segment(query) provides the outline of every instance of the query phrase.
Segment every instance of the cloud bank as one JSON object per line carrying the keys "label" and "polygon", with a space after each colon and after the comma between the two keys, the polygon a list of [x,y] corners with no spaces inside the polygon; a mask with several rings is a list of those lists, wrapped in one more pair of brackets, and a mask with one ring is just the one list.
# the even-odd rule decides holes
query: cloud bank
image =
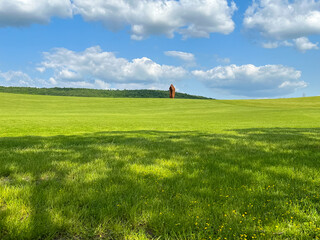
{"label": "cloud bank", "polygon": [[118,30],[127,25],[131,26],[131,34],[132,39],[139,40],[143,39],[151,35],[156,35],[163,34],[170,38],[176,33],[182,34],[183,38],[196,37],[209,37],[210,33],[215,33],[230,34],[234,29],[234,24],[232,16],[237,6],[233,3],[229,6],[227,0],[182,0],[178,1],[170,0],[143,0],[139,1],[125,0],[111,0],[107,1],[101,0],[74,0],[75,12],[82,15],[86,21],[101,21],[108,29]]}
{"label": "cloud bank", "polygon": [[34,23],[43,24],[48,23],[52,17],[59,17],[64,18],[79,14],[87,21],[99,21],[110,30],[119,30],[127,26],[131,26],[131,38],[135,40],[141,40],[151,35],[165,35],[171,39],[175,33],[181,34],[183,38],[196,37],[209,37],[211,33],[215,33],[230,34],[234,29],[235,25],[232,19],[232,15],[236,9],[235,3],[228,4],[227,0],[182,0],[178,1],[172,0],[141,0],[137,1],[127,0],[72,0],[0,0],[0,27],[15,26],[27,26]]}
{"label": "cloud bank", "polygon": [[[288,46],[295,46],[298,50],[303,51],[314,49],[317,49],[317,44],[311,43],[307,37],[311,35],[316,35],[320,34],[320,2],[312,0],[259,0],[253,1],[252,5],[246,10],[245,17],[243,22],[244,28],[252,33],[256,33],[262,38],[275,41],[265,45],[273,48],[284,45]],[[285,44],[284,40],[292,40],[289,45]]]}
{"label": "cloud bank", "polygon": [[54,76],[51,80],[58,83],[62,82],[66,82],[74,84],[82,84],[86,83],[101,86],[109,86],[109,84],[120,84],[124,85],[131,84],[159,84],[181,79],[188,73],[184,68],[158,64],[146,57],[134,59],[130,61],[124,58],[117,58],[113,52],[103,52],[99,46],[95,46],[87,49],[82,52],[76,52],[63,48],[59,48],[55,49],[51,52],[44,53],[44,60],[38,70],[42,72],[52,69]]}
{"label": "cloud bank", "polygon": [[27,87],[36,86],[36,82],[27,74],[20,71],[15,71],[1,72],[0,70],[0,85],[5,86],[23,86]]}
{"label": "cloud bank", "polygon": [[199,70],[192,71],[192,73],[197,79],[201,81],[207,86],[214,89],[220,89],[228,92],[234,95],[254,97],[269,97],[285,95],[292,93],[297,89],[308,86],[306,82],[300,80],[301,76],[301,72],[289,67],[278,65],[267,65],[258,67],[250,64],[241,66],[233,65],[216,67],[207,71]]}

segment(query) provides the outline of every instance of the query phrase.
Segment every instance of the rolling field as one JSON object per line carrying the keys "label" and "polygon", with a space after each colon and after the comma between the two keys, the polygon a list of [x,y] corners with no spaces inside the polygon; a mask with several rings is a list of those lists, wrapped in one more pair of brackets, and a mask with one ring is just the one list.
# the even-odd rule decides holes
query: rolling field
{"label": "rolling field", "polygon": [[125,99],[62,97],[0,93],[0,239],[316,239],[320,237],[320,97],[293,99],[263,100],[238,100]]}

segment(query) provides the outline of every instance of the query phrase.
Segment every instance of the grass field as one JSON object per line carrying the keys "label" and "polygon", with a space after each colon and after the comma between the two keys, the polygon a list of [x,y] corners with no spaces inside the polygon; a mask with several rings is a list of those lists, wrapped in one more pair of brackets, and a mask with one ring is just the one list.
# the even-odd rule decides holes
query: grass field
{"label": "grass field", "polygon": [[295,99],[223,101],[219,100],[139,99],[109,99],[20,95],[0,93],[0,239],[319,239],[320,232],[320,97]]}

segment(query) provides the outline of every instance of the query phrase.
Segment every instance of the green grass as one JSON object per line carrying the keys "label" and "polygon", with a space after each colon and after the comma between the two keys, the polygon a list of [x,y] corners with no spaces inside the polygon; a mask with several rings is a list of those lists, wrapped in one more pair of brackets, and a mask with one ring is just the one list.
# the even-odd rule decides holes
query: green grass
{"label": "green grass", "polygon": [[317,239],[320,235],[320,97],[295,99],[227,101],[164,99],[115,99],[37,96],[0,93],[0,239]]}

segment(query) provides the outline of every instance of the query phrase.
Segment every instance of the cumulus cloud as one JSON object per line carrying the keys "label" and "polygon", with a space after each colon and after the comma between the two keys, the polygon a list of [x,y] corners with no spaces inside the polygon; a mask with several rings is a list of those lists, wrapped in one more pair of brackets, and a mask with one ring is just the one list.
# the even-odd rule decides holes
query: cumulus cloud
{"label": "cumulus cloud", "polygon": [[278,48],[280,44],[279,42],[264,42],[263,44],[262,42],[262,47],[265,48],[269,49]]}
{"label": "cumulus cloud", "polygon": [[269,48],[273,48],[283,46],[284,40],[295,40],[294,44],[299,50],[304,49],[303,51],[313,49],[317,49],[313,46],[303,47],[299,49],[300,44],[301,43],[295,43],[303,40],[306,41],[305,37],[316,34],[320,34],[320,2],[312,0],[259,0],[253,1],[252,5],[248,8],[245,14],[244,23],[244,28],[252,33],[258,33],[262,38],[274,40],[274,42],[264,43],[264,47]]}
{"label": "cumulus cloud", "polygon": [[59,17],[64,18],[71,17],[78,14],[88,21],[98,21],[103,23],[108,29],[115,30],[119,30],[126,26],[131,26],[131,38],[135,40],[141,40],[151,35],[165,35],[171,38],[176,33],[181,34],[183,38],[196,37],[209,37],[211,33],[215,33],[230,34],[234,29],[235,25],[232,19],[232,15],[237,8],[234,2],[229,5],[227,0],[141,0],[137,1],[129,0],[69,0],[0,0],[0,27],[15,26],[28,26],[34,23],[43,24],[48,23],[52,17]]}
{"label": "cumulus cloud", "polygon": [[55,17],[54,16],[63,18],[72,17],[72,5],[70,0],[0,0],[0,27],[15,26],[28,26],[34,23],[44,24],[49,22],[51,17]]}
{"label": "cumulus cloud", "polygon": [[288,47],[294,47],[299,51],[303,53],[304,53],[308,50],[319,50],[318,43],[313,43],[306,37],[302,37],[300,38],[294,39],[291,41],[278,41],[264,42],[261,44],[263,48],[269,48],[267,49],[277,48],[281,46]]}
{"label": "cumulus cloud", "polygon": [[20,71],[10,71],[6,72],[0,72],[0,85],[5,86],[23,86],[28,87],[35,86],[36,82],[27,74]]}
{"label": "cumulus cloud", "polygon": [[125,0],[93,0],[89,1],[85,0],[73,0],[76,15],[80,14],[88,21],[100,21],[108,28],[112,30],[118,30],[127,25],[131,26],[132,39],[136,40],[140,40],[152,35],[158,35],[163,34],[171,38],[176,33],[182,34],[183,38],[196,37],[209,37],[210,33],[215,33],[230,34],[234,29],[234,23],[232,19],[232,15],[236,9],[235,3],[228,4],[227,0],[182,0],[178,1],[172,0],[143,0],[139,1]]}
{"label": "cumulus cloud", "polygon": [[309,39],[305,37],[300,37],[302,38],[295,39],[294,42],[296,47],[299,51],[304,52],[308,50],[317,49],[319,49],[318,44],[319,43],[315,43],[315,44],[309,41]]}
{"label": "cumulus cloud", "polygon": [[59,48],[55,49],[51,52],[44,53],[44,60],[38,69],[41,71],[53,70],[54,76],[53,78],[55,82],[66,82],[74,84],[82,84],[82,82],[103,88],[110,86],[110,84],[157,84],[165,81],[178,80],[184,77],[188,73],[183,67],[177,67],[166,65],[161,65],[146,57],[134,59],[130,61],[124,58],[117,58],[113,52],[103,52],[99,46],[95,46],[87,49],[82,52],[76,52],[63,48]]}
{"label": "cumulus cloud", "polygon": [[197,70],[191,73],[199,80],[205,83],[208,87],[216,89],[223,89],[234,95],[256,97],[269,97],[285,95],[292,93],[297,89],[308,86],[306,82],[300,80],[301,76],[301,72],[289,67],[278,65],[267,65],[258,67],[253,65],[243,65],[241,66],[233,65],[223,66],[216,67],[207,71]]}
{"label": "cumulus cloud", "polygon": [[195,61],[195,59],[194,54],[185,52],[175,51],[166,51],[165,54],[166,56],[175,57],[187,62],[191,62]]}
{"label": "cumulus cloud", "polygon": [[0,70],[0,86],[12,87],[16,86],[21,87],[51,87],[56,85],[57,84],[53,78],[48,79],[50,80],[46,80],[39,78],[34,78],[28,75],[28,74],[21,71],[13,71],[1,72]]}

